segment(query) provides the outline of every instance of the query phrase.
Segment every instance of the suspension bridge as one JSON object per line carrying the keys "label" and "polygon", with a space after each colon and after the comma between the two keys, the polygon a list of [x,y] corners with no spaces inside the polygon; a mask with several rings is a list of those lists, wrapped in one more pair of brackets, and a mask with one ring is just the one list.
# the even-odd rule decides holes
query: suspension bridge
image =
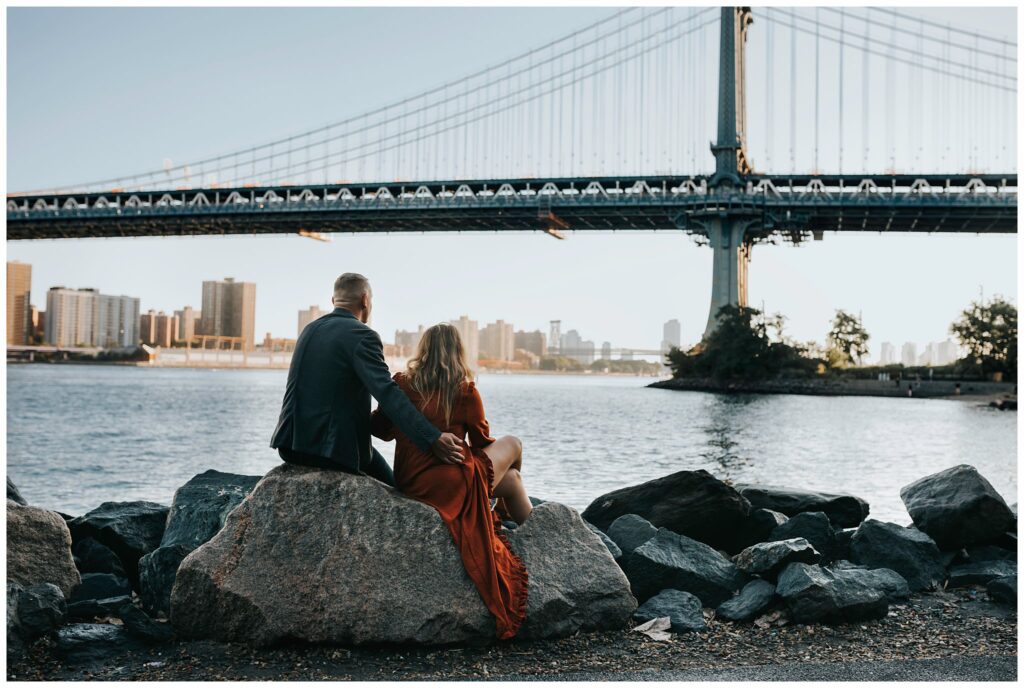
{"label": "suspension bridge", "polygon": [[[582,29],[454,81],[336,122],[230,153],[114,179],[7,195],[7,238],[18,239],[292,233],[318,237],[334,232],[542,231],[562,239],[571,231],[685,231],[713,249],[713,281],[708,331],[721,305],[747,305],[747,276],[752,247],[759,242],[819,240],[825,232],[1016,233],[1016,43],[888,8],[666,8],[626,8]],[[747,120],[748,104],[759,116]]]}

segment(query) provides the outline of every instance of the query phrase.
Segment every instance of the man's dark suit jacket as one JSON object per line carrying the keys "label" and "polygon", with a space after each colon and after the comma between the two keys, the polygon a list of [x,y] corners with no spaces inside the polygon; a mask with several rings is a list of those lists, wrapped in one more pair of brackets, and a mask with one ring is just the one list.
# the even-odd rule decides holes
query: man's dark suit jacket
{"label": "man's dark suit jacket", "polygon": [[413,441],[428,452],[441,433],[415,407],[392,379],[384,359],[382,343],[378,334],[344,308],[337,309],[307,325],[298,338],[291,362],[279,421],[270,447],[329,459],[341,468],[356,471],[369,465],[372,451],[370,434],[371,394],[388,417]]}

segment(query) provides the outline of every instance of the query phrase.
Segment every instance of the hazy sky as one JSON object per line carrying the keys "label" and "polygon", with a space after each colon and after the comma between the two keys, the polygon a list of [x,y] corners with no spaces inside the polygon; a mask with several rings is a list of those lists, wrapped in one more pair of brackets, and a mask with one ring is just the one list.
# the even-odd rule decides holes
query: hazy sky
{"label": "hazy sky", "polygon": [[[397,100],[545,42],[612,13],[610,8],[514,9],[18,9],[8,9],[8,191],[79,182],[159,167],[166,157],[178,162],[252,145]],[[49,286],[95,287],[104,292],[140,296],[143,310],[200,306],[201,280],[228,277],[257,282],[257,335],[295,336],[297,310],[315,303],[327,308],[332,280],[343,271],[362,271],[375,285],[375,326],[389,342],[396,328],[411,328],[467,314],[483,323],[502,318],[520,328],[546,330],[549,319],[561,319],[563,330],[578,329],[583,337],[620,346],[657,347],[665,319],[679,318],[685,342],[698,340],[707,318],[712,255],[680,232],[654,234],[572,235],[562,243],[542,234],[378,236],[336,235],[329,245],[298,237],[111,239],[6,243],[8,258],[33,263],[33,302],[43,307]],[[980,292],[1017,297],[1016,236],[826,235],[821,243],[755,247],[750,275],[750,303],[788,316],[790,332],[799,339],[822,339],[835,307],[861,313],[872,336],[872,359],[880,342],[944,340],[949,323]],[[1016,10],[974,9],[906,10],[976,30],[1013,37]],[[764,101],[764,91],[751,90],[748,112]],[[751,126],[752,139],[765,133]]]}

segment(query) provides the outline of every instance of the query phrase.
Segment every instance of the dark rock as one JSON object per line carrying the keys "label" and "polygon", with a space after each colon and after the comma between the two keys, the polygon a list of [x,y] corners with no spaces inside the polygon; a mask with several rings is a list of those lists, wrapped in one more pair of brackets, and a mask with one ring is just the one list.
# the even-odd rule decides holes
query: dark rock
{"label": "dark rock", "polygon": [[105,663],[128,652],[141,650],[145,648],[144,644],[128,635],[123,626],[103,624],[85,623],[87,624],[75,624],[63,627],[57,633],[56,651],[71,666],[90,666]]}
{"label": "dark rock", "polygon": [[962,554],[962,560],[956,563],[961,563],[1002,560],[1017,562],[1017,552],[993,545],[979,545],[965,548]]}
{"label": "dark rock", "polygon": [[834,560],[850,559],[850,544],[853,536],[857,528],[845,528],[835,531],[835,543]]}
{"label": "dark rock", "polygon": [[940,551],[940,559],[944,568],[948,568],[955,563],[964,563],[967,559],[967,555],[965,550],[961,549],[962,550],[950,551]]}
{"label": "dark rock", "polygon": [[912,591],[941,588],[945,580],[945,570],[939,550],[933,540],[922,531],[869,519],[858,528],[851,541],[850,552],[852,561],[873,568],[890,568],[906,580]]}
{"label": "dark rock", "polygon": [[179,566],[192,549],[186,545],[178,544],[169,546],[162,546],[139,560],[140,596],[144,609],[153,614],[162,613],[169,616],[171,594]]}
{"label": "dark rock", "polygon": [[585,522],[586,526],[601,539],[602,543],[607,547],[614,560],[618,561],[622,557],[623,553],[619,547],[609,536],[592,524]]}
{"label": "dark rock", "polygon": [[677,589],[696,595],[706,606],[715,607],[732,596],[744,582],[745,577],[734,564],[708,545],[661,528],[656,536],[639,547],[626,559],[625,570],[636,598],[643,602],[665,589]]}
{"label": "dark rock", "polygon": [[57,586],[66,597],[70,595],[72,588],[80,582],[80,576],[75,567],[71,551],[71,537],[68,527],[62,518],[54,512],[29,506],[22,506],[11,500],[7,501],[7,580],[27,586],[43,583],[51,583]]}
{"label": "dark rock", "polygon": [[502,525],[508,530],[515,530],[518,526],[517,522],[511,521],[501,521]]}
{"label": "dark rock", "polygon": [[125,604],[120,609],[118,615],[123,622],[125,629],[129,635],[146,643],[152,644],[168,642],[173,638],[173,631],[168,624],[158,622],[152,619],[137,607],[131,604]]}
{"label": "dark rock", "polygon": [[874,589],[855,576],[842,575],[849,572],[834,572],[816,565],[794,563],[786,567],[779,576],[776,593],[785,600],[794,621],[800,623],[811,623],[821,621],[829,623],[850,622],[884,618],[888,611],[888,603],[884,592]]}
{"label": "dark rock", "polygon": [[74,557],[76,566],[80,573],[108,573],[123,577],[127,576],[118,557],[111,549],[91,538],[84,538],[72,545],[72,553]]}
{"label": "dark rock", "polygon": [[73,602],[68,605],[67,614],[68,618],[89,619],[116,616],[124,605],[131,602],[131,597],[126,595],[116,597],[96,600],[92,599]]}
{"label": "dark rock", "polygon": [[788,521],[774,529],[769,537],[769,541],[778,541],[802,538],[808,541],[821,556],[822,561],[833,560],[837,551],[835,534],[828,517],[823,512],[803,512],[790,517]]}
{"label": "dark rock", "polygon": [[1015,518],[1013,512],[992,485],[971,465],[959,465],[918,480],[902,488],[900,495],[915,525],[933,539],[942,549],[958,549],[967,545],[994,542],[1013,525]]}
{"label": "dark rock", "polygon": [[132,585],[138,587],[138,559],[159,547],[170,508],[155,503],[143,501],[128,502],[105,502],[95,509],[71,521],[69,525],[75,542],[90,537],[111,549],[119,558]]}
{"label": "dark rock", "polygon": [[747,534],[746,542],[747,546],[768,540],[773,530],[788,521],[788,517],[780,512],[762,508],[756,508],[751,510],[745,530]]}
{"label": "dark rock", "polygon": [[27,587],[19,592],[16,604],[17,624],[23,637],[30,641],[49,634],[57,628],[63,621],[67,612],[67,606],[62,592],[58,587],[50,583],[44,583]]}
{"label": "dark rock", "polygon": [[984,585],[993,580],[1006,577],[1015,577],[1017,573],[1017,567],[1015,562],[1002,560],[991,560],[964,564],[952,567],[949,571],[949,579],[947,587],[962,587],[972,585]]}
{"label": "dark rock", "polygon": [[105,573],[89,573],[82,576],[82,583],[72,591],[70,602],[76,602],[86,600],[97,600],[127,595],[131,595],[131,587],[127,580],[113,574]]}
{"label": "dark rock", "polygon": [[28,506],[27,501],[23,498],[18,489],[11,479],[7,476],[7,499],[13,501],[22,506]]}
{"label": "dark rock", "polygon": [[857,581],[869,587],[883,592],[890,603],[903,601],[909,598],[910,591],[909,586],[905,579],[896,572],[886,568],[871,569],[845,561],[841,561],[830,567],[834,575]]}
{"label": "dark rock", "polygon": [[731,621],[749,621],[754,619],[767,609],[775,595],[775,586],[768,581],[758,579],[748,582],[737,595],[723,603],[716,609],[716,616]]}
{"label": "dark rock", "polygon": [[25,650],[25,643],[18,625],[17,612],[18,597],[24,588],[16,583],[8,582],[6,603],[7,629],[6,633],[7,645],[6,655],[9,668],[15,662],[21,659]]}
{"label": "dark rock", "polygon": [[987,585],[987,591],[990,597],[995,601],[1016,607],[1017,601],[1017,575],[992,579]]}
{"label": "dark rock", "polygon": [[658,529],[645,519],[635,514],[627,514],[615,519],[608,528],[608,537],[612,539],[621,550],[624,555],[629,555],[638,547],[652,538],[657,534]]}
{"label": "dark rock", "polygon": [[773,579],[788,563],[799,562],[811,564],[818,563],[821,559],[820,555],[808,541],[802,538],[760,543],[750,546],[734,557],[733,561],[740,570],[749,575],[756,575],[766,579]]}
{"label": "dark rock", "polygon": [[194,549],[210,540],[223,526],[228,514],[242,502],[260,480],[262,476],[249,476],[219,472],[215,470],[208,470],[193,477],[175,492],[166,521],[166,528],[159,543],[161,547],[182,544]]}
{"label": "dark rock", "polygon": [[633,620],[639,623],[644,623],[656,618],[669,617],[671,624],[671,629],[677,633],[703,631],[707,628],[700,599],[688,592],[672,589],[666,589],[649,599],[634,612]]}
{"label": "dark rock", "polygon": [[536,507],[546,502],[547,500],[531,496],[527,497],[530,501],[532,506]]}
{"label": "dark rock", "polygon": [[[264,646],[286,640],[347,645],[373,643],[438,644],[495,639],[495,622],[467,574],[447,527],[436,511],[369,477],[284,464],[273,469],[229,516],[222,531],[190,554],[180,565],[171,600],[171,620],[179,637],[241,642]],[[528,639],[571,635],[580,630],[603,630],[623,627],[637,607],[627,580],[599,538],[588,529],[576,511],[551,501],[535,508],[527,522],[507,535],[511,548],[520,556],[530,576],[526,620],[517,637]]]}
{"label": "dark rock", "polygon": [[583,513],[584,518],[602,529],[608,529],[614,520],[625,514],[635,514],[644,518],[657,527],[663,527],[716,548],[738,553],[748,543],[745,529],[751,506],[735,489],[703,470],[693,471],[682,471],[638,485],[624,488],[603,495],[592,502]]}
{"label": "dark rock", "polygon": [[823,493],[784,488],[748,485],[736,485],[737,489],[750,503],[753,507],[773,510],[792,517],[800,513],[813,512],[825,512],[834,528],[842,528],[857,527],[869,514],[869,505],[865,500],[851,495]]}

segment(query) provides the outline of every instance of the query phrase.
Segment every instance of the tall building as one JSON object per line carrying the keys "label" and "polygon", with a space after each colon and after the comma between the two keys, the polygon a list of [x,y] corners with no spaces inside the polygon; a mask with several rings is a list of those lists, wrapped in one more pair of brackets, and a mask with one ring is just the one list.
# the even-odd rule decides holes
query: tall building
{"label": "tall building", "polygon": [[481,358],[505,361],[510,361],[514,360],[515,341],[513,325],[502,320],[498,320],[494,323],[489,324],[482,329],[479,334],[479,349]]}
{"label": "tall building", "polygon": [[552,353],[557,354],[561,345],[562,338],[561,331],[561,320],[552,320],[550,323],[550,327],[548,341],[548,345]]}
{"label": "tall building", "polygon": [[98,292],[94,289],[69,289],[59,286],[48,289],[45,322],[45,338],[46,343],[62,347],[91,346],[94,328],[93,321],[96,296]]}
{"label": "tall building", "polygon": [[580,354],[575,358],[581,363],[585,365],[589,365],[594,362],[595,354],[595,343],[591,340],[584,340],[580,342]]}
{"label": "tall building", "polygon": [[321,310],[317,305],[312,305],[307,309],[298,311],[298,322],[297,335],[301,335],[302,332],[308,324],[326,314],[326,311]]}
{"label": "tall building", "polygon": [[917,348],[915,343],[911,342],[907,342],[903,344],[901,352],[901,363],[905,366],[913,366],[917,365]]}
{"label": "tall building", "polygon": [[450,321],[450,324],[456,328],[459,332],[470,368],[475,371],[478,367],[479,353],[479,338],[478,325],[477,321],[469,319],[468,316],[463,315],[457,320]]}
{"label": "tall building", "polygon": [[97,293],[94,302],[94,328],[93,345],[106,348],[136,347],[139,343],[140,301],[137,297],[106,295]]}
{"label": "tall building", "polygon": [[162,310],[158,313],[151,309],[145,314],[140,316],[140,337],[143,344],[167,348],[171,347],[179,330],[178,315],[167,315]]}
{"label": "tall building", "polygon": [[45,311],[41,311],[33,305],[30,309],[31,329],[30,340],[34,343],[43,341],[45,326]]}
{"label": "tall building", "polygon": [[672,319],[663,324],[663,337],[660,350],[667,353],[672,347],[680,348],[681,344],[681,326],[678,319]]}
{"label": "tall building", "polygon": [[602,343],[601,352],[601,359],[606,361],[611,360],[611,343],[607,341]]}
{"label": "tall building", "polygon": [[590,340],[583,340],[578,331],[573,329],[568,331],[562,336],[560,350],[560,354],[584,364],[589,364],[593,362],[595,347],[594,342]]}
{"label": "tall building", "polygon": [[938,360],[937,365],[948,365],[956,362],[959,358],[959,352],[956,343],[949,339],[937,344],[937,356]]}
{"label": "tall building", "polygon": [[32,333],[30,304],[31,280],[31,265],[17,261],[7,261],[7,344],[18,345],[26,345],[30,343]]}
{"label": "tall building", "polygon": [[227,337],[238,337],[242,339],[242,349],[252,351],[255,345],[255,310],[256,284],[248,282],[237,282],[231,277],[223,280],[204,281],[202,291],[202,311],[201,328],[204,335]]}
{"label": "tall building", "polygon": [[547,356],[547,341],[543,332],[536,330],[531,332],[523,331],[519,331],[514,334],[514,349],[522,349],[540,357]]}
{"label": "tall building", "polygon": [[895,355],[895,348],[891,342],[883,342],[880,347],[880,354],[879,365],[886,366],[895,364],[896,360]]}
{"label": "tall building", "polygon": [[199,326],[201,315],[201,311],[196,311],[190,306],[185,306],[183,309],[173,312],[178,321],[178,326],[175,338],[177,341],[188,342],[194,339],[196,335],[201,333]]}
{"label": "tall building", "polygon": [[415,356],[421,339],[425,329],[423,325],[419,325],[417,331],[396,330],[395,337],[396,355],[400,356],[409,357]]}

